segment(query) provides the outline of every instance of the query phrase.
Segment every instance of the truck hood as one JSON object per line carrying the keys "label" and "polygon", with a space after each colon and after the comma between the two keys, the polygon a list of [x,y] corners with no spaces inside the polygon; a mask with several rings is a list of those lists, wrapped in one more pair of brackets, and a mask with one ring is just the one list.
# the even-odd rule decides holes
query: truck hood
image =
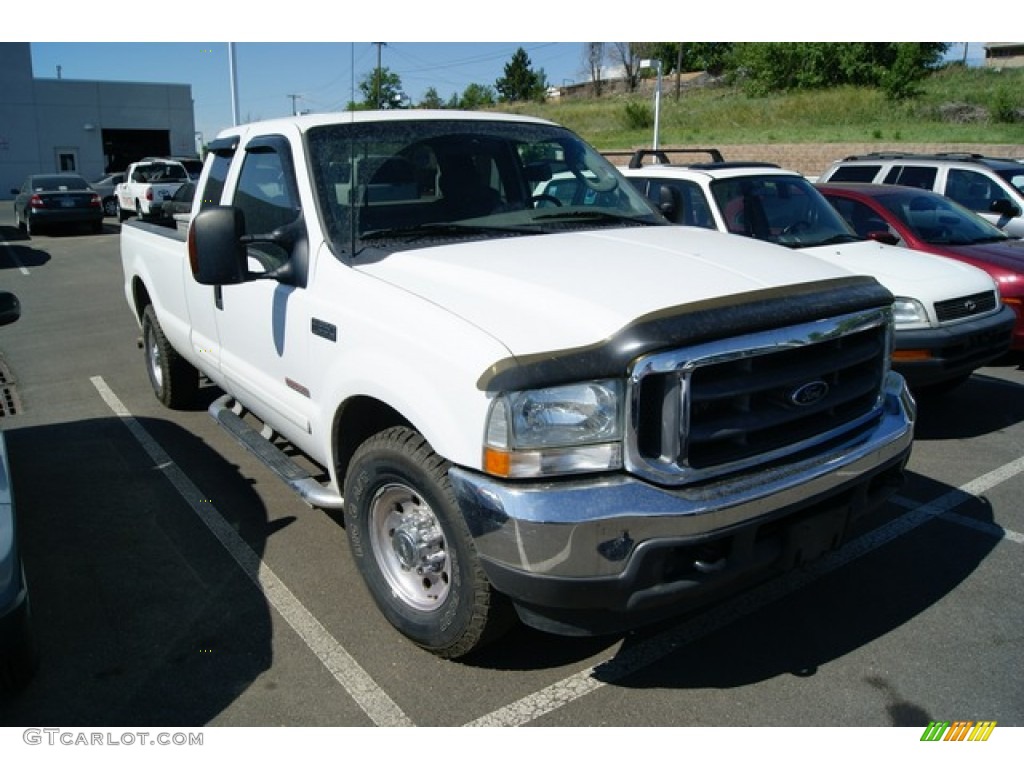
{"label": "truck hood", "polygon": [[444,308],[493,336],[516,356],[558,348],[572,348],[600,342],[639,317],[658,310],[704,300],[792,284],[851,277],[850,272],[821,260],[768,243],[696,228],[656,226],[486,240],[397,252],[356,268]]}
{"label": "truck hood", "polygon": [[987,273],[968,264],[940,258],[926,253],[870,241],[858,241],[849,243],[803,248],[802,252],[814,256],[858,274],[872,276],[897,297],[917,299],[929,307],[936,302],[993,290],[994,282]]}

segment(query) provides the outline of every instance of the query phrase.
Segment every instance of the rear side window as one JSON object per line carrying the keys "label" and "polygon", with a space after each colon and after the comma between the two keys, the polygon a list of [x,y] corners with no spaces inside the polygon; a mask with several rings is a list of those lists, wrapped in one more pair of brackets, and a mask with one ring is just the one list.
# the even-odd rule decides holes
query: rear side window
{"label": "rear side window", "polygon": [[842,182],[860,182],[869,183],[873,181],[880,169],[879,165],[851,165],[847,166],[839,166],[828,178],[829,181]]}
{"label": "rear side window", "polygon": [[883,182],[887,184],[900,185],[933,190],[937,173],[937,169],[933,167],[896,165],[891,168]]}

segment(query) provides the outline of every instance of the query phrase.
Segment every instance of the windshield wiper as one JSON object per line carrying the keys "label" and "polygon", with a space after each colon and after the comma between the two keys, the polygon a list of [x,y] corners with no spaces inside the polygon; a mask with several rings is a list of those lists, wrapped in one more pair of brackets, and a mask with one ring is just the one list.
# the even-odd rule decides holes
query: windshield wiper
{"label": "windshield wiper", "polygon": [[597,221],[644,226],[664,223],[653,220],[647,220],[634,217],[600,211],[567,211],[563,212],[537,215],[533,217],[536,222],[542,220],[549,221],[553,220],[574,221]]}
{"label": "windshield wiper", "polygon": [[361,240],[384,239],[395,239],[458,235],[467,235],[496,234],[500,235],[533,234],[534,230],[525,228],[473,225],[444,222],[435,222],[406,227],[384,228],[367,231],[360,236]]}

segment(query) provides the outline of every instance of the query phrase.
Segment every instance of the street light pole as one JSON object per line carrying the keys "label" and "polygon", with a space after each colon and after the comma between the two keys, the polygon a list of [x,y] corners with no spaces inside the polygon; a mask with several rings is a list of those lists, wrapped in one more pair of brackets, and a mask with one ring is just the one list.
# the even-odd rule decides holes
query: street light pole
{"label": "street light pole", "polygon": [[662,88],[662,64],[661,60],[653,60],[645,59],[640,62],[642,67],[656,67],[656,84],[655,93],[653,150],[657,150],[659,145],[660,107]]}

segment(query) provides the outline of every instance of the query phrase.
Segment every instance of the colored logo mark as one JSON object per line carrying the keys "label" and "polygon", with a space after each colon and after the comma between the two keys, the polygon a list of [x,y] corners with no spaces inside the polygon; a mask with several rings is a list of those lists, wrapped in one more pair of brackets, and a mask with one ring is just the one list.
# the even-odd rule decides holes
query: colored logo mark
{"label": "colored logo mark", "polygon": [[921,736],[921,741],[987,741],[997,724],[997,721],[980,721],[976,723],[972,721],[931,721]]}

